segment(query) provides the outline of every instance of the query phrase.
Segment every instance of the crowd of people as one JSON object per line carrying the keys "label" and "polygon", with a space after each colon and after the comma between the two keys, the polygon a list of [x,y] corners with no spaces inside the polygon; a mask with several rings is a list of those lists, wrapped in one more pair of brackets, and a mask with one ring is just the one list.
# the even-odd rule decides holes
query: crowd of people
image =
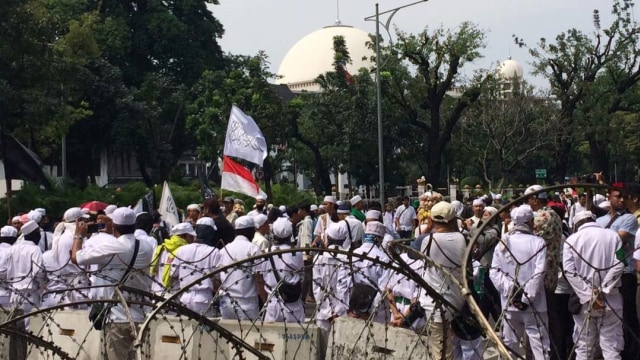
{"label": "crowd of people", "polygon": [[[196,314],[227,319],[305,323],[305,304],[315,304],[312,320],[322,331],[325,346],[334,318],[344,316],[407,328],[425,335],[433,358],[460,359],[482,359],[483,345],[481,334],[473,336],[455,324],[465,302],[459,283],[467,276],[482,310],[500,332],[506,346],[516,351],[520,348],[534,359],[591,359],[599,355],[606,359],[636,359],[640,353],[636,301],[636,259],[640,259],[635,240],[640,220],[640,185],[627,184],[624,189],[596,195],[571,191],[549,194],[537,185],[525,190],[521,199],[504,208],[501,194],[449,201],[442,195],[430,192],[423,194],[417,207],[406,197],[398,198],[398,203],[381,204],[356,196],[344,202],[327,195],[320,205],[301,203],[291,206],[273,206],[258,196],[252,209],[245,214],[244,201],[227,197],[187,206],[183,222],[169,228],[157,213],[136,213],[130,208],[112,205],[96,213],[77,207],[68,209],[57,223],[48,218],[45,209],[35,209],[13,218],[0,232],[0,306],[29,312],[38,307],[65,306],[86,310],[95,327],[104,329],[107,359],[133,358],[134,332],[129,323],[141,324],[152,303],[171,297]],[[113,289],[116,282],[141,291],[121,294],[132,303],[127,310],[119,302],[100,306],[91,300],[116,300],[120,294]],[[431,292],[403,273],[390,270],[397,257],[427,284]],[[466,248],[473,245],[469,274],[462,274]]]}

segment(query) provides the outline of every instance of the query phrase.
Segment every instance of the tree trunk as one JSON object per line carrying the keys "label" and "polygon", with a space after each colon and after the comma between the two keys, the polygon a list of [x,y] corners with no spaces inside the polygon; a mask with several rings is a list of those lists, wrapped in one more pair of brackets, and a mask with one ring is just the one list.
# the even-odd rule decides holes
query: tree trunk
{"label": "tree trunk", "polygon": [[271,184],[273,173],[273,169],[271,161],[269,156],[268,155],[263,164],[263,179],[265,183],[265,191],[267,195],[268,199],[273,199],[272,194],[272,189]]}
{"label": "tree trunk", "polygon": [[609,160],[607,152],[608,146],[606,140],[602,139],[598,139],[596,134],[591,134],[588,136],[588,140],[590,148],[590,158],[593,165],[593,169],[589,169],[594,172],[603,172],[603,174],[607,174],[609,171]]}

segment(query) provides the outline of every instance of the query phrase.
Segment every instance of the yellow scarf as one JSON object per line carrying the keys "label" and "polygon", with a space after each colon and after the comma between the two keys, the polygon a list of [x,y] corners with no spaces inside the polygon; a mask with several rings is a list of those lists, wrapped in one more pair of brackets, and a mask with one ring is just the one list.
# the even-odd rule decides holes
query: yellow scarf
{"label": "yellow scarf", "polygon": [[164,243],[156,248],[152,260],[150,267],[150,272],[152,276],[158,274],[159,262],[160,254],[166,250],[169,254],[168,258],[166,262],[162,271],[162,283],[165,289],[169,289],[171,285],[171,264],[175,256],[175,251],[180,247],[184,245],[188,244],[186,240],[176,235],[172,235],[169,239],[165,239]]}

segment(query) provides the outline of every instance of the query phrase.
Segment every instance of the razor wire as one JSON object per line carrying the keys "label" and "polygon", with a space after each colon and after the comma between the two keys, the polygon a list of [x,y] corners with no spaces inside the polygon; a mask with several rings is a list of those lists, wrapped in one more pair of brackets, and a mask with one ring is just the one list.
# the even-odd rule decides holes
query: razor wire
{"label": "razor wire", "polygon": [[[338,292],[336,288],[312,277],[312,287],[316,288],[320,302],[314,305],[306,304],[304,317],[291,322],[283,322],[280,338],[284,344],[286,358],[307,357],[334,359],[347,357],[372,356],[378,358],[392,358],[399,347],[395,338],[398,332],[412,341],[405,348],[408,355],[429,358],[440,358],[429,352],[430,326],[438,326],[433,312],[424,319],[424,326],[419,329],[393,330],[393,315],[389,309],[386,291],[402,278],[417,284],[418,293],[423,292],[437,304],[437,309],[465,317],[460,308],[450,303],[443,295],[447,288],[435,288],[425,281],[422,267],[431,266],[437,268],[450,284],[458,288],[482,330],[481,346],[471,349],[478,358],[493,358],[500,355],[504,358],[526,358],[527,339],[520,339],[522,349],[508,349],[496,331],[500,329],[496,324],[508,327],[508,310],[503,309],[498,319],[490,322],[474,297],[470,275],[472,253],[478,236],[485,226],[497,217],[499,212],[481,225],[477,234],[469,242],[460,267],[461,276],[455,276],[446,268],[407,245],[407,241],[395,240],[384,250],[387,258],[373,257],[341,249],[321,248],[293,248],[264,253],[211,269],[197,267],[203,258],[192,260],[180,259],[180,263],[194,280],[174,291],[158,294],[117,284],[114,290],[118,296],[114,299],[89,299],[90,290],[114,285],[78,286],[75,277],[100,277],[100,270],[79,272],[66,277],[57,275],[57,269],[50,269],[45,272],[68,288],[48,291],[45,295],[60,295],[58,305],[48,306],[32,303],[33,310],[21,315],[17,309],[0,308],[7,315],[0,323],[0,334],[6,338],[21,338],[30,352],[42,349],[41,358],[80,358],[85,347],[96,346],[88,340],[96,330],[89,327],[85,334],[63,335],[73,339],[76,345],[74,354],[59,347],[55,342],[66,330],[58,315],[81,313],[87,323],[88,308],[97,303],[117,303],[125,306],[143,306],[146,310],[144,323],[132,325],[137,329],[135,347],[138,359],[148,359],[155,355],[154,349],[158,344],[152,329],[163,328],[161,343],[179,346],[180,358],[210,358],[215,348],[214,358],[244,358],[248,355],[261,359],[278,358],[278,346],[260,330],[269,323],[264,321],[267,305],[260,308],[258,314],[249,320],[221,320],[218,305],[224,296],[218,291],[213,293],[208,307],[195,311],[181,303],[181,296],[207,280],[213,281],[215,289],[236,284],[222,284],[219,275],[225,272],[240,271],[247,277],[265,278],[271,270],[270,257],[281,258],[286,254],[313,255],[312,268],[317,269],[329,268],[328,275],[343,277],[342,292],[354,287],[350,275],[357,274],[371,284],[378,284],[379,280],[371,278],[363,268],[352,264],[366,262],[368,267],[379,267],[386,274],[387,284],[379,286],[377,296],[369,314],[357,317],[344,313],[331,319],[333,325],[327,334],[316,335],[316,323],[325,299],[343,309],[349,309],[348,294]],[[264,304],[275,302],[282,313],[292,314],[294,310],[279,299],[278,291],[287,282],[282,278],[271,291]],[[16,326],[23,320],[42,318],[38,331],[27,332]],[[544,312],[531,307],[540,332],[548,331],[542,317]],[[246,316],[240,302],[232,298],[232,308],[240,315]],[[139,276],[147,277],[149,282],[155,281],[146,269],[135,269]],[[386,313],[385,322],[376,322],[375,315],[382,308]],[[286,269],[302,279],[306,268]],[[322,254],[328,256],[334,262],[321,264]],[[591,301],[584,310],[588,314],[594,309]],[[5,289],[11,289],[11,283],[0,284]],[[608,187],[585,184],[578,187]],[[501,211],[508,209],[514,202],[504,205]],[[425,265],[415,266],[416,259]],[[228,341],[231,345],[230,351],[218,350],[229,348]],[[549,191],[564,185],[544,189]],[[588,315],[584,322],[593,321]],[[346,345],[348,334],[351,345]],[[502,271],[491,267],[490,271]],[[302,346],[308,340],[309,346]],[[129,298],[134,293],[135,300]]]}

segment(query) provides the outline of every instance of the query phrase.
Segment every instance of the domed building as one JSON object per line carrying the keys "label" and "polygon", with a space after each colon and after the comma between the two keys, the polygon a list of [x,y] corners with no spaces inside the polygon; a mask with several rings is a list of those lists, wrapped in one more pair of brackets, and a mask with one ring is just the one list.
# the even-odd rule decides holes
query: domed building
{"label": "domed building", "polygon": [[523,68],[521,64],[509,57],[509,58],[501,63],[498,68],[501,79],[501,94],[503,98],[511,97],[516,91],[521,93],[525,91],[525,84],[523,80]]}
{"label": "domed building", "polygon": [[334,55],[333,46],[334,37],[340,35],[344,37],[351,59],[352,63],[346,65],[347,72],[355,75],[361,67],[370,67],[371,63],[368,59],[374,54],[372,50],[368,48],[366,44],[370,39],[368,33],[359,29],[337,23],[312,32],[301,39],[290,49],[281,62],[278,73],[281,78],[277,80],[279,84],[286,84],[294,92],[298,93],[303,91],[316,92],[321,90],[315,79],[320,75],[333,70],[333,59]]}

